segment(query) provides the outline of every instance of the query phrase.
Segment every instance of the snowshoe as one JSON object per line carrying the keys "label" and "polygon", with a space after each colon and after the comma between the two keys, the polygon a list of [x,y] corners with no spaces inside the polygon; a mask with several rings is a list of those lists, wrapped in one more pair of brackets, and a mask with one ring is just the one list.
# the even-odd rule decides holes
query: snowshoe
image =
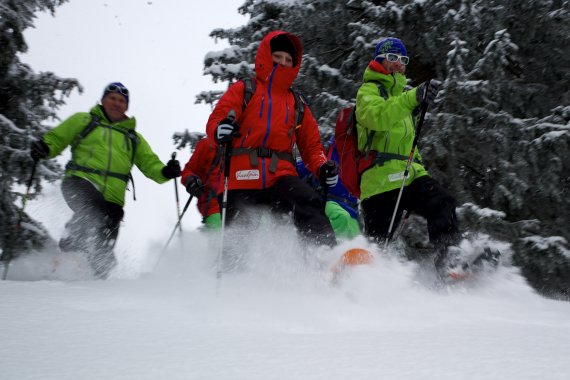
{"label": "snowshoe", "polygon": [[460,248],[456,247],[448,247],[447,258],[436,261],[436,269],[440,278],[446,282],[454,282],[464,280],[472,277],[477,274],[494,270],[499,266],[501,253],[497,250],[494,250],[489,247],[484,247],[483,251],[466,257],[462,257]]}
{"label": "snowshoe", "polygon": [[95,278],[103,280],[107,279],[112,269],[117,265],[117,261],[113,252],[109,251],[107,252],[103,252],[93,253],[89,255],[89,261]]}

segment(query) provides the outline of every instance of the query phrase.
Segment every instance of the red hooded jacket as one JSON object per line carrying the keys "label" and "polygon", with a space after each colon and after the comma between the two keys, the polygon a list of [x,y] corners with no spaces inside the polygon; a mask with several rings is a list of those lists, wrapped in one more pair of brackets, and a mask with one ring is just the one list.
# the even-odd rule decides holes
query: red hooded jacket
{"label": "red hooded jacket", "polygon": [[205,218],[220,211],[218,202],[216,198],[219,178],[223,176],[220,171],[219,156],[216,162],[217,145],[211,143],[209,139],[201,139],[196,145],[193,153],[189,160],[186,164],[182,172],[181,179],[181,183],[186,186],[188,178],[193,175],[198,176],[204,185],[204,193],[199,197],[197,205],[200,213]]}
{"label": "red hooded jacket", "polygon": [[[236,114],[236,119],[240,127],[241,137],[233,139],[233,149],[254,148],[264,148],[272,151],[291,154],[296,143],[303,161],[311,172],[318,176],[318,168],[328,160],[320,141],[318,126],[309,108],[305,105],[304,116],[301,124],[297,126],[295,120],[295,100],[290,88],[298,74],[301,62],[302,52],[301,42],[297,36],[281,31],[275,31],[269,33],[261,42],[257,52],[255,64],[255,91],[246,108],[242,111],[244,96],[244,82],[239,81],[231,85],[219,101],[209,118],[207,125],[208,138],[213,142],[218,123],[227,116],[232,109]],[[282,176],[297,176],[295,164],[284,159],[279,159],[275,172],[270,171],[271,157],[258,157],[256,165],[248,154],[232,154],[230,167],[229,189],[262,189],[270,187]],[[285,33],[296,48],[297,63],[291,68],[273,63],[270,41],[273,37]],[[217,189],[221,192],[224,187],[220,185]]]}

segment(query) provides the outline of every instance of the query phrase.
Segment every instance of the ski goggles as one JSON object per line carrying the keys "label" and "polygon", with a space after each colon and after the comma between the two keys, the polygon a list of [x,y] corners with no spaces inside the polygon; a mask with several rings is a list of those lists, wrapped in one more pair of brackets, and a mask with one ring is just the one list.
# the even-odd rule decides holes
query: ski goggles
{"label": "ski goggles", "polygon": [[395,62],[400,61],[401,64],[406,65],[409,63],[409,57],[407,56],[400,55],[393,53],[386,53],[388,54],[384,54],[378,55],[383,58],[384,58],[389,62]]}
{"label": "ski goggles", "polygon": [[126,87],[122,86],[120,86],[113,84],[109,84],[105,89],[105,93],[119,93],[127,97],[129,96],[129,91]]}

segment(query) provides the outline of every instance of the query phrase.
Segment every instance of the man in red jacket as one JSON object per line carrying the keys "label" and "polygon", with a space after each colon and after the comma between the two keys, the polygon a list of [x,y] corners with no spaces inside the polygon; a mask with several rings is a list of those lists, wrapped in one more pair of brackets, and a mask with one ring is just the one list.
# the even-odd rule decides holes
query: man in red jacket
{"label": "man in red jacket", "polygon": [[181,182],[190,194],[198,199],[197,205],[199,211],[203,217],[202,221],[207,228],[215,229],[221,226],[220,210],[217,198],[217,187],[220,177],[223,175],[220,170],[220,149],[207,138],[199,140],[190,159],[186,164],[182,173]]}
{"label": "man in red jacket", "polygon": [[[308,106],[303,103],[304,108],[302,121],[296,122],[296,97],[290,88],[298,74],[302,57],[302,46],[298,36],[282,31],[272,31],[262,40],[258,49],[255,62],[255,90],[244,108],[244,80],[234,83],[221,98],[209,118],[207,125],[207,136],[218,145],[232,144],[226,218],[227,224],[253,228],[260,215],[255,206],[269,205],[272,211],[292,212],[295,225],[305,241],[317,245],[335,246],[336,242],[333,230],[325,214],[323,204],[318,194],[298,177],[292,152],[296,144],[303,160],[309,170],[325,184],[332,187],[338,180],[338,169],[334,161],[328,161],[320,140],[317,124]],[[223,187],[220,183],[218,201],[222,204]],[[235,118],[228,116],[235,112]]]}

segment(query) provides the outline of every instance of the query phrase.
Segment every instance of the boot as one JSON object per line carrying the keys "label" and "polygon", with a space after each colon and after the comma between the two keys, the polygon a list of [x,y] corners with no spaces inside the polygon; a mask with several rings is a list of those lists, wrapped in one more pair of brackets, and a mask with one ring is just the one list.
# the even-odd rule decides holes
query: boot
{"label": "boot", "polygon": [[465,278],[467,275],[467,271],[469,264],[467,260],[464,256],[463,250],[457,246],[448,246],[450,247],[440,248],[437,253],[435,260],[435,265],[436,271],[439,277],[445,280],[452,279],[452,280]]}

